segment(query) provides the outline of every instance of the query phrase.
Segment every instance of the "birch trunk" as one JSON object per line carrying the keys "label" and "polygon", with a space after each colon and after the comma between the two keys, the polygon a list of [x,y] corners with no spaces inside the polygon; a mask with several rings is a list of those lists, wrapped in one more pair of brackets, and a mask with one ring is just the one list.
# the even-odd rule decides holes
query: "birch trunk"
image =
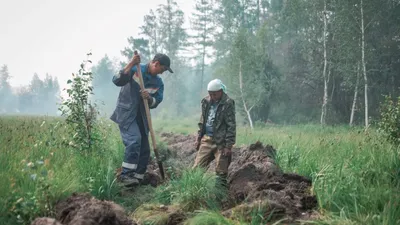
{"label": "birch trunk", "polygon": [[358,63],[357,68],[357,72],[356,83],[354,93],[353,101],[351,111],[349,126],[353,126],[354,117],[355,111],[357,100],[359,84],[360,70],[360,63]]}
{"label": "birch trunk", "polygon": [[364,80],[364,89],[365,109],[365,129],[367,130],[369,126],[368,106],[368,82],[366,69],[365,54],[365,34],[364,17],[363,4],[363,0],[361,0],[360,4],[361,22],[361,51],[362,55],[361,59],[362,61],[362,68]]}
{"label": "birch trunk", "polygon": [[239,84],[241,96],[242,101],[244,109],[248,118],[249,123],[250,125],[250,127],[253,131],[253,123],[250,112],[254,105],[252,107],[248,108],[246,101],[244,97],[243,86],[242,69],[242,62],[240,59],[239,64]]}
{"label": "birch trunk", "polygon": [[[203,31],[203,42],[202,57],[202,61],[201,76],[200,93],[204,92],[203,91],[204,75],[205,65],[206,47],[207,24],[208,23],[204,22]],[[205,10],[205,17],[207,17],[207,10]],[[199,96],[202,97],[202,96],[203,95]]]}
{"label": "birch trunk", "polygon": [[327,56],[326,41],[327,27],[326,8],[326,1],[324,1],[324,6],[323,19],[324,23],[323,40],[323,48],[324,54],[323,52],[324,58],[323,74],[324,82],[324,88],[323,101],[322,106],[320,123],[325,126],[326,122],[327,107],[328,101],[328,81],[329,77],[327,75]]}

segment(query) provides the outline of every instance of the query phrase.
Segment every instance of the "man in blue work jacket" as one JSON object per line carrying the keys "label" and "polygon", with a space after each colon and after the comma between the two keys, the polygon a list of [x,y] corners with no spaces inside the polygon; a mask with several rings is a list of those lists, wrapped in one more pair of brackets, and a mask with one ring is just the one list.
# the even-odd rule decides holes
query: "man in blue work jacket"
{"label": "man in blue work jacket", "polygon": [[[171,73],[173,73],[170,67],[170,60],[168,56],[164,54],[156,54],[152,61],[146,64],[141,64],[139,55],[135,55],[129,63],[116,75],[114,75],[112,80],[115,85],[121,88],[115,109],[110,119],[119,125],[120,133],[123,142],[125,146],[125,153],[120,179],[123,185],[127,187],[138,185],[143,178],[146,171],[150,155],[150,147],[148,137],[149,130],[143,99],[148,101],[150,109],[154,109],[162,102],[163,98],[164,85],[162,79],[158,76],[167,70]],[[139,79],[137,72],[137,64],[140,64],[144,84],[145,90],[140,90]]]}

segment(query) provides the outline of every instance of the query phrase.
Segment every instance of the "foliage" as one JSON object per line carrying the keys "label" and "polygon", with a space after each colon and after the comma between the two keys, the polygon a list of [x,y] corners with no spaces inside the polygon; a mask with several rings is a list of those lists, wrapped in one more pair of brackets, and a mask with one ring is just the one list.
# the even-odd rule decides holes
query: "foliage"
{"label": "foliage", "polygon": [[400,144],[400,96],[393,100],[394,99],[390,96],[386,96],[384,101],[381,105],[381,119],[378,124],[379,124],[379,129],[383,131],[386,135],[387,139],[395,144]]}
{"label": "foliage", "polygon": [[126,57],[125,58],[129,60],[132,59],[135,50],[139,50],[138,51],[141,57],[141,61],[144,63],[149,61],[151,58],[152,60],[149,48],[149,40],[142,38],[138,38],[136,39],[132,37],[130,37],[127,39],[130,47],[125,47],[123,51],[121,51],[121,54]]}
{"label": "foliage", "polygon": [[212,14],[213,8],[212,1],[208,0],[197,0],[194,7],[195,11],[192,15],[191,20],[191,24],[192,30],[194,34],[190,36],[193,50],[196,53],[193,57],[197,64],[196,69],[200,70],[199,75],[200,79],[195,79],[199,85],[198,89],[201,94],[205,92],[204,87],[204,81],[207,63],[206,61],[214,55],[210,53],[213,45],[212,36],[216,28],[213,22]]}
{"label": "foliage", "polygon": [[[51,217],[54,216],[54,211],[53,207],[56,201],[58,196],[55,196],[54,188],[55,189],[59,188],[51,182],[51,176],[53,176],[53,171],[48,171],[45,164],[46,161],[40,160],[35,163],[31,162],[27,163],[22,171],[23,171],[25,179],[34,183],[34,191],[26,193],[18,187],[16,187],[6,201],[6,208],[10,209],[9,216],[14,217],[19,224],[27,224],[39,216],[47,216]],[[15,180],[11,184],[12,188],[16,186],[16,182]]]}
{"label": "foliage", "polygon": [[159,187],[156,194],[156,198],[160,203],[165,204],[177,204],[186,211],[193,211],[197,209],[204,208],[213,208],[218,207],[217,201],[223,197],[225,193],[223,188],[216,181],[214,175],[207,173],[201,168],[197,168],[193,169],[187,169],[183,171],[181,177],[172,180],[166,185]]}
{"label": "foliage", "polygon": [[119,168],[124,146],[120,142],[118,130],[108,122],[99,121],[100,131],[105,151],[100,154],[95,152],[86,155],[76,154],[72,151],[67,138],[69,134],[69,129],[61,118],[54,117],[1,116],[0,121],[0,143],[7,143],[0,146],[1,155],[0,160],[2,167],[0,171],[0,214],[0,224],[18,224],[17,220],[24,220],[24,224],[28,224],[31,217],[53,215],[54,211],[53,205],[56,201],[68,196],[74,192],[89,192],[98,199],[116,200],[118,188],[115,184],[114,168]]}
{"label": "foliage", "polygon": [[[89,59],[81,64],[78,74],[72,74],[73,78],[66,82],[72,86],[66,90],[69,98],[65,99],[60,108],[61,113],[62,111],[62,116],[66,116],[66,123],[69,125],[73,141],[70,145],[81,151],[87,151],[92,150],[95,142],[99,140],[95,133],[96,119],[97,113],[96,105],[89,102],[89,97],[93,92],[93,88],[90,84],[93,78],[92,73],[87,71],[85,67],[87,63],[92,63]],[[91,55],[91,52],[86,55]]]}
{"label": "foliage", "polygon": [[194,216],[194,217],[187,220],[184,224],[187,225],[237,225],[241,224],[241,223],[228,219],[221,215],[220,213],[211,211],[202,211],[198,213]]}

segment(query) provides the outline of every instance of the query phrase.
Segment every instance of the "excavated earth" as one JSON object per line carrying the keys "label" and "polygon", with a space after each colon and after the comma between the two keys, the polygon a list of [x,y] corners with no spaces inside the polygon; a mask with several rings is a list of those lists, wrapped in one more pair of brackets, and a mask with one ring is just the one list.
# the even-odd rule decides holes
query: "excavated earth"
{"label": "excavated earth", "polygon": [[124,209],[120,206],[110,201],[101,201],[85,193],[74,193],[68,198],[57,203],[55,207],[56,214],[56,218],[38,218],[31,223],[31,225],[136,225],[127,215]]}
{"label": "excavated earth", "polygon": [[[313,210],[317,205],[317,199],[311,192],[312,183],[310,179],[296,174],[284,173],[275,162],[274,157],[277,151],[271,146],[258,142],[251,145],[232,149],[232,162],[229,168],[228,182],[229,186],[229,197],[223,205],[223,215],[230,218],[235,218],[235,215],[242,215],[250,214],[249,210],[262,207],[264,217],[270,217],[278,219],[285,218],[289,222],[299,219],[311,219],[314,215]],[[98,200],[87,194],[74,194],[56,205],[56,218],[39,218],[32,222],[32,225],[48,225],[52,224],[63,225],[77,224],[82,225],[107,224],[114,225],[132,225],[136,223],[129,218],[122,207],[112,202]],[[173,152],[173,157],[185,167],[189,167],[193,164],[196,153],[193,144],[196,136],[168,133],[160,133],[161,138],[168,145],[168,151]],[[154,162],[150,162],[144,181],[147,185],[157,186],[162,182],[158,174],[158,168]],[[215,164],[214,161],[207,170],[214,172]],[[167,223],[171,225],[180,223]],[[118,169],[115,175],[119,175]]]}

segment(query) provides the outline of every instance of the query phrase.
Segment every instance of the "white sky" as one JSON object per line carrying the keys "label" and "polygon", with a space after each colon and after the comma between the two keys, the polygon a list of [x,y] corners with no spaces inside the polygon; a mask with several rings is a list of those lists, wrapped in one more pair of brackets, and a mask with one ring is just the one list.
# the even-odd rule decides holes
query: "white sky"
{"label": "white sky", "polygon": [[[66,80],[74,73],[78,71],[80,63],[86,58],[86,53],[91,50],[93,54],[91,58],[94,64],[107,53],[112,60],[116,57],[121,58],[120,52],[127,44],[127,37],[132,36],[137,37],[140,27],[143,23],[143,17],[152,9],[156,9],[159,4],[166,3],[166,0],[116,0],[112,1],[94,0],[0,0],[0,65],[7,64],[11,75],[11,85],[15,87],[29,84],[35,71],[43,79],[47,73],[53,76],[57,76],[61,87],[65,86]],[[188,17],[194,7],[194,0],[175,0],[186,15],[186,27],[189,26]]]}

